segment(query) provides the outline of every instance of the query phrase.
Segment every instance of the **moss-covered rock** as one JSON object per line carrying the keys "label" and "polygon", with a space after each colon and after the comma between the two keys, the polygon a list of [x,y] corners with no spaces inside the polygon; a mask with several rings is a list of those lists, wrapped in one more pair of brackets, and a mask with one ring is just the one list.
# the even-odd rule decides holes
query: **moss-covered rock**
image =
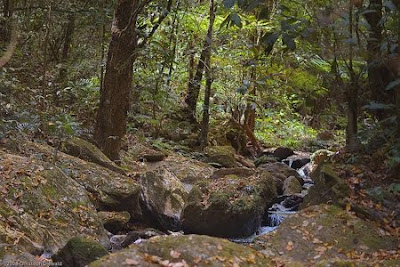
{"label": "moss-covered rock", "polygon": [[131,218],[131,215],[127,212],[111,212],[102,211],[98,212],[98,215],[102,221],[105,228],[109,231],[113,233],[117,233],[119,231],[124,229]]}
{"label": "moss-covered rock", "polygon": [[73,137],[66,140],[61,147],[61,151],[65,153],[82,159],[86,161],[92,162],[109,169],[118,173],[125,174],[124,170],[117,165],[113,162],[105,155],[96,146],[85,140],[81,139],[77,137]]}
{"label": "moss-covered rock", "polygon": [[100,258],[109,254],[109,252],[102,246],[98,243],[84,238],[80,238],[76,237],[69,240],[65,246],[55,255],[52,258],[54,262],[62,263],[63,266],[67,266],[82,267],[86,266],[90,263]]}
{"label": "moss-covered rock", "polygon": [[141,189],[141,200],[146,210],[153,219],[162,229],[177,230],[179,229],[179,224],[187,195],[187,193],[182,183],[177,177],[167,170],[163,169],[152,171],[150,171],[140,175],[138,179]]}
{"label": "moss-covered rock", "polygon": [[292,168],[285,164],[280,162],[275,162],[277,163],[267,163],[259,165],[258,168],[259,169],[269,172],[274,178],[276,185],[278,189],[278,193],[281,194],[283,193],[283,184],[286,179],[291,176],[293,176],[302,184],[304,183],[303,179],[300,176],[295,169]]}
{"label": "moss-covered rock", "polygon": [[[337,262],[331,266],[363,266],[363,264],[369,266],[383,266],[380,261],[380,258],[385,258],[390,264],[390,258],[397,259],[398,253],[399,240],[379,228],[373,223],[361,220],[352,213],[333,205],[320,205],[318,206],[313,206],[301,211],[295,215],[286,218],[276,231],[264,236],[258,237],[252,246],[258,250],[270,256],[280,256],[287,260],[293,260],[301,262],[306,266],[328,266],[326,265],[317,265],[320,263]],[[349,260],[352,265],[347,265]],[[342,263],[346,265],[339,265]]]}
{"label": "moss-covered rock", "polygon": [[303,202],[300,207],[301,209],[313,205],[330,202],[337,203],[341,201],[349,192],[348,186],[332,169],[331,165],[327,164],[320,164],[315,171],[311,172],[311,177],[314,182],[314,186],[310,188],[308,195],[304,196]]}
{"label": "moss-covered rock", "polygon": [[213,163],[217,163],[224,167],[228,168],[239,167],[239,165],[236,160],[234,154],[235,156],[235,151],[233,147],[229,146],[208,146],[210,147],[206,147],[205,151],[207,155],[207,162]]}
{"label": "moss-covered rock", "polygon": [[[84,187],[66,175],[58,168],[48,163],[35,159],[8,154],[0,151],[0,193],[2,200],[0,204],[0,241],[5,244],[9,244],[36,255],[45,249],[53,252],[64,245],[73,236],[84,236],[96,239],[107,245],[108,241],[105,231],[93,205],[90,201]],[[0,254],[9,252],[9,246],[0,246]]]}
{"label": "moss-covered rock", "polygon": [[284,181],[283,186],[283,194],[286,195],[291,195],[299,193],[301,193],[302,189],[302,187],[300,183],[297,178],[293,176],[290,176]]}
{"label": "moss-covered rock", "polygon": [[252,249],[223,239],[205,236],[191,235],[185,236],[162,236],[152,238],[148,241],[133,245],[128,248],[105,257],[88,265],[92,267],[139,266],[262,266],[262,267],[274,265],[272,261],[262,254]]}
{"label": "moss-covered rock", "polygon": [[152,163],[147,163],[148,170],[152,171],[165,169],[172,173],[175,176],[183,183],[187,192],[189,192],[193,184],[200,180],[208,179],[211,176],[215,169],[208,164],[200,161],[177,155],[171,155],[164,160],[160,162]]}
{"label": "moss-covered rock", "polygon": [[208,235],[224,237],[241,237],[248,236],[254,233],[261,223],[261,218],[265,209],[277,195],[275,184],[273,178],[269,173],[262,171],[253,171],[246,169],[242,172],[238,172],[238,168],[233,168],[231,173],[225,169],[224,176],[220,176],[214,180],[205,180],[197,183],[191,191],[185,208],[182,222],[185,233],[207,234]]}
{"label": "moss-covered rock", "polygon": [[44,161],[53,163],[62,170],[63,173],[77,182],[85,188],[88,193],[91,200],[98,210],[115,211],[127,211],[132,215],[137,214],[141,214],[139,203],[139,196],[140,188],[134,179],[125,175],[115,172],[91,162],[88,162],[58,151],[56,159],[54,156],[54,149],[48,145],[24,141],[20,145],[20,149],[19,153],[25,156],[37,158]]}

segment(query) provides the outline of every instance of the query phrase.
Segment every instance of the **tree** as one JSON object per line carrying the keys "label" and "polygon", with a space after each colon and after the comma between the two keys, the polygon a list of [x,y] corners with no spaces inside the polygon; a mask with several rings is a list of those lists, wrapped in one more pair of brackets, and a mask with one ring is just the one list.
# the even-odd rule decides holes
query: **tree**
{"label": "tree", "polygon": [[[194,124],[198,123],[197,122],[196,117],[196,108],[202,80],[203,75],[205,66],[206,57],[207,57],[209,41],[208,38],[209,33],[207,33],[204,43],[202,51],[197,65],[196,71],[192,79],[191,76],[189,79],[186,95],[184,100],[185,106],[183,109],[183,113],[186,113],[188,121]],[[210,24],[211,28],[211,35],[212,33],[212,27]],[[209,26],[208,32],[210,32],[210,28]],[[192,76],[192,74],[188,75]],[[211,23],[211,17],[210,21]],[[191,71],[193,70],[188,70]],[[211,16],[211,12],[210,15]]]}
{"label": "tree", "polygon": [[209,22],[209,26],[206,38],[206,43],[205,41],[206,46],[203,51],[205,51],[205,69],[206,83],[204,100],[203,109],[203,115],[201,127],[200,143],[203,148],[207,146],[208,140],[209,121],[209,117],[211,89],[212,84],[213,80],[213,75],[211,72],[211,57],[213,33],[213,27],[215,19],[216,7],[214,3],[214,0],[210,0],[210,8],[209,15],[210,17]]}
{"label": "tree", "polygon": [[168,14],[172,5],[172,0],[168,0],[167,7],[141,43],[139,41],[137,24],[138,16],[152,0],[119,0],[116,5],[111,31],[111,40],[109,46],[104,79],[97,116],[94,136],[98,146],[111,160],[118,161],[122,140],[126,132],[127,120],[127,115],[130,105],[130,96],[132,88],[132,72],[133,64],[137,57],[137,49],[143,47],[147,41],[155,32],[163,20]]}

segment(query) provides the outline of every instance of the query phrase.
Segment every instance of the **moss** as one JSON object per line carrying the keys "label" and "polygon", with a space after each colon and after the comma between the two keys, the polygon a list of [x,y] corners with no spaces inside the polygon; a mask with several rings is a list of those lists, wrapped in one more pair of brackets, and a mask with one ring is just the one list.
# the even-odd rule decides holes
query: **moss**
{"label": "moss", "polygon": [[84,238],[76,237],[69,240],[65,246],[65,247],[60,250],[57,254],[52,257],[53,261],[58,262],[62,262],[63,265],[68,266],[73,266],[82,267],[100,258],[109,254],[109,252],[102,246],[98,243]]}

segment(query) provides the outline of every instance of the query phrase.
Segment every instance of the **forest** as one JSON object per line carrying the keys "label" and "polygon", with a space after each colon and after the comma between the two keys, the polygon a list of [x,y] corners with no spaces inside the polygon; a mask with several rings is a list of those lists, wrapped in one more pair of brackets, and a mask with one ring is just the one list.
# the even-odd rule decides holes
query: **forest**
{"label": "forest", "polygon": [[400,252],[400,0],[98,0],[0,0],[0,266],[363,266],[399,266]]}

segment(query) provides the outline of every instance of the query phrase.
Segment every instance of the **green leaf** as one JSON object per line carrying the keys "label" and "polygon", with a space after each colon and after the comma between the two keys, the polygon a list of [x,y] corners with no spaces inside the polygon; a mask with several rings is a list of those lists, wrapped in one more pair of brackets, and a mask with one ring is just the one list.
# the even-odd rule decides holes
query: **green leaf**
{"label": "green leaf", "polygon": [[242,28],[243,24],[242,26],[242,21],[240,17],[237,13],[232,13],[231,16],[231,20],[234,24],[240,28]]}
{"label": "green leaf", "polygon": [[266,33],[261,39],[261,42],[268,45],[274,45],[278,39],[280,35],[280,32],[268,32],[270,33]]}
{"label": "green leaf", "polygon": [[224,20],[221,24],[220,27],[221,30],[225,25],[227,28],[230,26],[231,18],[231,14],[229,14]]}
{"label": "green leaf", "polygon": [[224,3],[224,7],[228,9],[232,8],[234,5],[236,1],[237,0],[224,0],[223,3]]}
{"label": "green leaf", "polygon": [[395,88],[400,85],[400,79],[397,79],[391,82],[386,86],[385,90],[391,90]]}
{"label": "green leaf", "polygon": [[284,33],[282,34],[282,38],[283,44],[285,44],[291,51],[292,49],[292,51],[296,49],[296,44],[294,40],[293,36],[290,35],[286,33]]}

